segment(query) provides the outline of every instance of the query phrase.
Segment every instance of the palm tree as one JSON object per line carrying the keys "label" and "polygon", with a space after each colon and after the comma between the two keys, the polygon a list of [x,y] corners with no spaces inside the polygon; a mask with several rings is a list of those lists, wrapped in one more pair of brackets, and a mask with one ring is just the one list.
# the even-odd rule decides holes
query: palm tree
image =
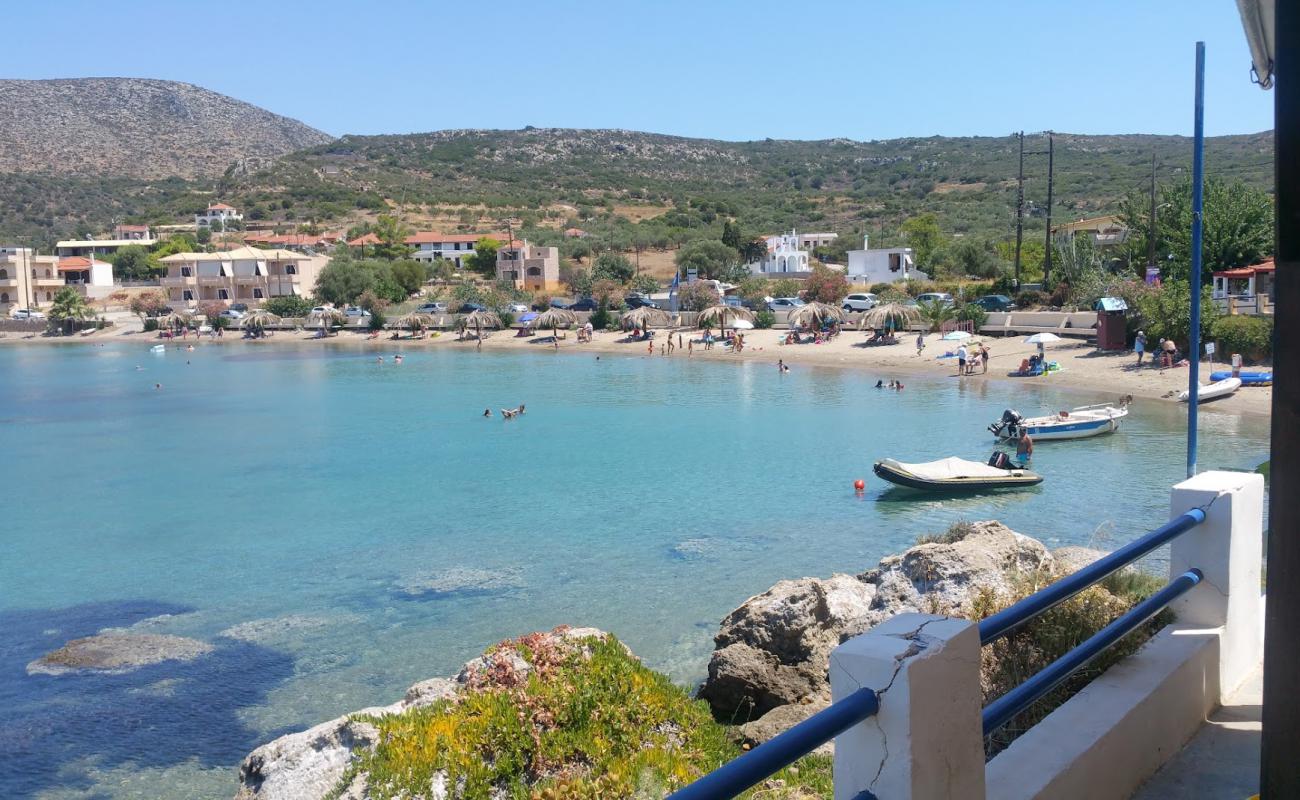
{"label": "palm tree", "polygon": [[931,331],[939,331],[944,323],[955,318],[957,313],[955,307],[939,299],[928,301],[923,301],[918,304],[917,308],[922,319],[929,323]]}
{"label": "palm tree", "polygon": [[708,324],[716,321],[719,325],[721,332],[725,334],[726,323],[728,318],[741,319],[752,322],[754,317],[753,312],[746,308],[742,307],[719,304],[707,308],[699,313],[697,325],[702,328]]}
{"label": "palm tree", "polygon": [[70,286],[65,286],[56,293],[49,314],[50,321],[58,323],[64,334],[68,334],[76,322],[95,318],[95,314],[85,297]]}

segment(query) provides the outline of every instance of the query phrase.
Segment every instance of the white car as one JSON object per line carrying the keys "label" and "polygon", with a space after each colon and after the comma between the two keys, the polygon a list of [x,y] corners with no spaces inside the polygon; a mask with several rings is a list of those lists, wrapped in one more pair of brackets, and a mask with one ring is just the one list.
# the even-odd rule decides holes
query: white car
{"label": "white car", "polygon": [[806,304],[801,298],[795,297],[778,297],[768,302],[768,309],[773,312],[782,310],[792,311]]}
{"label": "white car", "polygon": [[944,292],[932,292],[919,295],[916,297],[917,303],[938,301],[948,306],[953,306],[955,302],[951,294]]}
{"label": "white car", "polygon": [[348,306],[345,311],[345,316],[349,318],[363,318],[371,316],[371,312],[360,307],[356,306]]}
{"label": "white car", "polygon": [[219,316],[233,320],[239,320],[246,316],[244,312],[232,308],[221,311]]}
{"label": "white car", "polygon": [[844,311],[848,312],[859,311],[867,311],[877,306],[879,302],[878,296],[870,292],[866,293],[858,293],[848,294],[844,299],[842,306]]}
{"label": "white car", "polygon": [[15,320],[44,320],[46,317],[44,313],[29,309],[16,309],[11,313],[11,318]]}
{"label": "white car", "polygon": [[512,313],[525,313],[529,311],[529,307],[527,304],[519,303],[510,303],[507,310]]}

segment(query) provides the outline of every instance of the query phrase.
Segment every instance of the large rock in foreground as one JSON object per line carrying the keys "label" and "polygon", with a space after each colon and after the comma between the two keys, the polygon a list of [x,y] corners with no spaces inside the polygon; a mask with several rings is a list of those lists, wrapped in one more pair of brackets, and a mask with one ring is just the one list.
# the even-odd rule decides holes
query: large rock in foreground
{"label": "large rock in foreground", "polygon": [[26,670],[29,675],[42,674],[56,675],[81,672],[122,673],[167,660],[189,661],[213,651],[213,646],[202,641],[171,635],[108,632],[74,640],[28,664]]}
{"label": "large rock in foreground", "polygon": [[[708,701],[720,719],[741,722],[757,720],[789,704],[823,705],[829,698],[827,671],[829,654],[838,644],[899,613],[913,611],[961,616],[971,614],[973,601],[983,592],[1008,594],[1017,575],[1052,569],[1052,556],[1042,544],[995,521],[958,524],[946,535],[881,560],[876,568],[856,576],[842,575],[781,581],[766,592],[749,599],[722,621],[700,697]],[[757,739],[783,730],[784,725],[749,723],[745,737]],[[801,714],[781,712],[781,721],[799,718]]]}

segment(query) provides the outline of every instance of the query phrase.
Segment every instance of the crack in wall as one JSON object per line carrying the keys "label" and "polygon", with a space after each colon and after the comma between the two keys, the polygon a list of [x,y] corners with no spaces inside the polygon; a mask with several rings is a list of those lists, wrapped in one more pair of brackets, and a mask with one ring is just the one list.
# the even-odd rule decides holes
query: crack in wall
{"label": "crack in wall", "polygon": [[[909,645],[905,651],[895,657],[896,664],[890,679],[886,686],[876,692],[879,706],[883,706],[885,695],[890,689],[899,675],[907,660],[925,651],[928,646],[921,635],[922,630],[932,622],[940,621],[942,618],[927,620],[911,631],[899,634],[888,634],[891,636],[909,641]],[[872,718],[880,734],[882,746],[882,756],[875,774],[866,791],[872,792],[882,773],[889,756],[888,738],[879,722],[879,710]]]}

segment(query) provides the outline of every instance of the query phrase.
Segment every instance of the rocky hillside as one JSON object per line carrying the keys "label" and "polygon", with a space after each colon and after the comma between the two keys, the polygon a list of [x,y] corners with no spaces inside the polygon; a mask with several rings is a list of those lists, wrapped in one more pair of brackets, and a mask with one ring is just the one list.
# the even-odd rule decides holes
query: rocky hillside
{"label": "rocky hillside", "polygon": [[30,173],[147,178],[198,178],[219,176],[237,162],[258,164],[296,150],[322,145],[334,138],[302,123],[194,85],[169,81],[120,78],[86,78],[51,80],[0,80],[0,159],[0,173]]}

